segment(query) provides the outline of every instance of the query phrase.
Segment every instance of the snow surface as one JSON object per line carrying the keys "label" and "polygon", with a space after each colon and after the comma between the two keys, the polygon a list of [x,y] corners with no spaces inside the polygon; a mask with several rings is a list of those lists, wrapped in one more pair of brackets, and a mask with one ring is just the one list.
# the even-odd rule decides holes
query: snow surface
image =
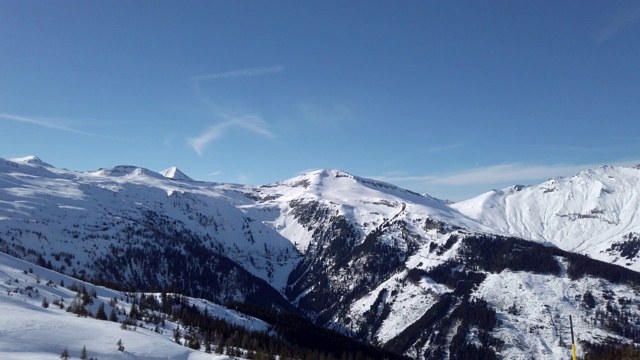
{"label": "snow surface", "polygon": [[497,232],[551,244],[565,250],[582,253],[594,258],[624,266],[636,271],[640,271],[640,263],[635,259],[629,260],[607,251],[613,242],[622,241],[625,234],[640,232],[640,170],[635,168],[603,166],[598,168],[584,171],[572,177],[552,179],[537,186],[513,186],[499,191],[493,190],[472,199],[453,204],[452,207],[471,218],[476,220]]}
{"label": "snow surface", "polygon": [[193,181],[193,179],[186,175],[176,167],[171,167],[169,168],[164,170],[160,172],[160,174],[166,177],[174,180],[185,181]]}
{"label": "snow surface", "polygon": [[[120,300],[127,297],[124,293],[82,282],[78,280],[0,253],[0,326],[0,358],[22,360],[59,359],[62,351],[67,348],[72,358],[78,358],[83,346],[87,348],[88,356],[103,360],[116,359],[163,359],[186,360],[211,359],[232,359],[224,355],[204,353],[176,344],[173,339],[173,330],[177,327],[175,323],[167,322],[161,333],[139,327],[135,330],[122,330],[119,323],[79,317],[51,303],[54,299],[63,299],[65,306],[70,304],[77,293],[58,285],[62,279],[67,286],[74,283],[83,285],[88,289],[95,289],[98,297],[89,308],[94,314],[100,302],[105,304],[106,313],[110,312],[109,300],[114,297],[118,299],[117,307],[129,311],[130,304]],[[229,322],[252,330],[263,331],[269,327],[266,323],[201,299],[189,298],[190,303],[202,309],[206,308],[210,315],[225,319]],[[120,353],[115,344],[121,339],[126,350]],[[41,306],[43,298],[47,298],[51,305],[46,309]],[[53,285],[46,285],[50,280]]]}
{"label": "snow surface", "polygon": [[[566,275],[561,277],[504,270],[501,274],[489,274],[474,295],[485,300],[495,309],[502,323],[496,330],[498,335],[506,344],[501,354],[506,359],[558,359],[566,357],[569,352],[571,340],[569,316],[572,317],[579,357],[583,354],[579,344],[582,339],[596,344],[608,337],[622,339],[593,326],[591,320],[596,310],[586,311],[582,308],[580,298],[588,290],[601,299],[603,291],[612,290],[617,297],[629,299],[631,303],[627,308],[636,307],[640,302],[640,296],[626,286],[613,284],[603,280],[586,277],[578,280],[571,280]],[[513,314],[509,313],[509,308],[515,304],[517,311]]]}
{"label": "snow surface", "polygon": [[215,241],[224,247],[226,255],[279,290],[284,289],[289,274],[300,259],[297,252],[305,252],[312,241],[313,231],[299,223],[293,213],[292,202],[297,201],[317,201],[337,215],[343,215],[359,230],[361,242],[368,233],[392,219],[404,219],[419,230],[419,222],[431,217],[452,225],[476,231],[486,231],[490,229],[467,217],[440,200],[408,191],[389,184],[357,177],[339,170],[318,170],[281,182],[258,187],[190,181],[179,181],[166,177],[180,173],[174,168],[163,175],[140,167],[124,165],[84,173],[41,166],[40,162],[1,160],[0,165],[0,232],[8,236],[19,234],[23,247],[47,251],[75,253],[81,263],[88,264],[96,257],[107,251],[109,242],[78,242],[73,239],[89,236],[112,240],[127,222],[134,224],[148,209],[179,221],[202,236],[213,235]]}
{"label": "snow surface", "polygon": [[476,231],[485,231],[489,229],[453,209],[441,200],[411,192],[386,183],[357,177],[340,170],[333,169],[313,171],[284,181],[259,187],[257,192],[267,200],[259,204],[247,206],[259,211],[273,211],[277,217],[265,220],[285,237],[297,243],[297,247],[302,251],[306,250],[312,240],[312,233],[297,221],[291,211],[291,201],[316,201],[333,210],[335,215],[342,215],[360,231],[362,240],[369,233],[391,219],[403,218],[411,222],[428,218],[438,219],[447,223]]}
{"label": "snow surface", "polygon": [[[118,225],[135,224],[145,211],[151,210],[178,220],[201,235],[213,234],[225,249],[225,254],[259,277],[272,284],[275,289],[282,289],[286,284],[287,276],[298,260],[297,253],[291,242],[277,233],[272,227],[254,221],[238,206],[251,201],[242,194],[253,190],[242,186],[180,181],[176,181],[144,168],[132,166],[119,166],[82,173],[52,168],[44,168],[38,164],[1,160],[0,165],[0,232],[10,237],[20,233],[20,245],[29,248],[44,250],[48,253],[57,252],[73,253],[81,263],[90,264],[93,258],[108,250],[109,241],[96,242],[76,241],[89,235],[112,240],[121,229]],[[203,214],[199,218],[193,214]],[[214,222],[217,230],[212,229]]]}
{"label": "snow surface", "polygon": [[[404,262],[406,269],[429,269],[456,256],[459,242],[443,252],[432,251],[431,245],[441,248],[452,235],[477,232],[512,235],[550,244],[639,270],[636,260],[622,259],[607,249],[626,234],[640,231],[637,215],[640,204],[639,169],[604,167],[583,172],[573,177],[553,179],[537,186],[516,186],[483,194],[473,199],[453,204],[377,181],[356,177],[340,170],[317,170],[283,181],[258,187],[190,181],[174,178],[179,170],[158,173],[134,166],[123,166],[82,173],[45,166],[42,160],[0,160],[0,234],[6,241],[39,251],[73,253],[80,264],[90,264],[93,258],[108,249],[109,241],[76,241],[89,235],[111,240],[125,226],[136,222],[145,210],[153,210],[179,222],[201,235],[209,234],[224,247],[224,254],[283,293],[290,273],[302,258],[299,254],[313,250],[315,225],[302,224],[295,210],[301,204],[318,203],[328,216],[344,216],[355,228],[361,242],[370,233],[400,219],[406,228],[387,227],[380,240],[399,248],[406,246],[404,231],[418,239],[421,247]],[[593,341],[612,335],[588,327],[576,296],[590,290],[603,293],[608,288],[629,299],[637,309],[640,299],[625,287],[587,278],[571,282],[565,274],[560,277],[505,271],[499,274],[489,274],[476,293],[493,307],[502,321],[495,334],[507,344],[501,355],[507,359],[552,359],[566,357],[568,340],[561,346],[559,338],[566,339],[567,315],[573,315],[578,338]],[[372,309],[384,290],[383,304],[389,313],[370,338],[383,343],[391,339],[426,312],[439,296],[453,290],[425,278],[416,283],[406,280],[404,270],[377,285],[373,290],[348,305],[348,315],[354,327],[364,322],[366,312],[380,312],[383,308]],[[62,316],[50,308],[44,311],[37,301],[22,297],[21,303],[9,298],[4,306],[11,312],[37,311],[49,316]],[[99,359],[106,358],[118,339],[104,342],[86,343],[88,351],[95,347]],[[10,339],[3,343],[4,332],[0,333],[0,356],[23,336],[15,330],[6,334]],[[64,339],[42,345],[56,359],[62,349],[54,346],[74,339],[68,333]],[[182,353],[186,348],[165,345],[172,357],[184,359],[200,354]],[[448,228],[444,232],[425,226],[426,219],[443,223]],[[65,326],[78,327],[75,321],[92,321],[65,317]],[[104,333],[121,337],[122,331],[117,327]],[[521,309],[516,316],[508,311],[515,302]],[[5,331],[16,318],[0,324],[0,331]],[[344,318],[334,318],[332,323],[346,327]],[[26,329],[37,328],[36,323],[18,323]],[[81,338],[68,349],[82,349]],[[28,355],[36,359],[39,349]],[[134,336],[147,336],[143,329]],[[140,349],[135,356],[151,350]],[[22,342],[38,339],[35,335]]]}
{"label": "snow surface", "polygon": [[34,165],[48,167],[53,167],[53,166],[43,161],[39,158],[36,156],[25,156],[27,157],[8,159],[11,161],[19,163],[22,163]]}

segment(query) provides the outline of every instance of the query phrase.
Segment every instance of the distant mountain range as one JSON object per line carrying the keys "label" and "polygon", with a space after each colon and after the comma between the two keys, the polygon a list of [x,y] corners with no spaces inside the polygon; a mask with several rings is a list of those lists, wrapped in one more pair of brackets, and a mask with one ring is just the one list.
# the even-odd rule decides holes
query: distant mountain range
{"label": "distant mountain range", "polygon": [[222,303],[244,303],[301,314],[317,324],[413,358],[441,359],[490,358],[521,359],[552,359],[566,357],[570,348],[568,317],[572,314],[581,354],[597,351],[597,345],[635,341],[640,329],[640,295],[634,290],[640,283],[638,256],[640,249],[640,169],[603,166],[568,178],[556,178],[536,186],[515,186],[454,204],[378,181],[358,177],[339,170],[318,170],[273,184],[251,186],[194,181],[175,167],[158,173],[132,165],[82,172],[58,169],[33,156],[14,160],[0,159],[0,251],[63,273],[125,290],[178,292]]}

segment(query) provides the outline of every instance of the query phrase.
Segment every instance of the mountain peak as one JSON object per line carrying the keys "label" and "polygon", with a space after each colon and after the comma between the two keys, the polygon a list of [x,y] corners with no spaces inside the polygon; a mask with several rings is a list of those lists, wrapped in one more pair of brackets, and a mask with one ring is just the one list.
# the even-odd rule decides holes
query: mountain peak
{"label": "mountain peak", "polygon": [[13,162],[39,166],[48,167],[53,167],[53,166],[43,161],[39,158],[37,156],[31,155],[26,157],[9,159],[9,160]]}
{"label": "mountain peak", "polygon": [[160,174],[157,173],[148,169],[131,165],[119,165],[112,168],[101,168],[97,170],[90,172],[91,174],[110,177],[145,176],[153,178],[161,178]]}
{"label": "mountain peak", "polygon": [[345,171],[338,169],[320,169],[308,171],[295,177],[272,184],[268,185],[264,185],[264,187],[275,187],[282,185],[291,188],[304,188],[307,193],[311,193],[328,197],[334,196],[335,201],[340,202],[351,196],[354,203],[360,202],[362,198],[373,197],[396,197],[405,201],[426,204],[432,207],[441,208],[448,206],[449,202],[435,198],[427,194],[422,194],[411,191],[383,181],[353,175]]}
{"label": "mountain peak", "polygon": [[174,166],[160,172],[161,175],[167,178],[174,179],[172,180],[189,181],[193,181],[193,179],[188,176],[178,169],[178,168]]}

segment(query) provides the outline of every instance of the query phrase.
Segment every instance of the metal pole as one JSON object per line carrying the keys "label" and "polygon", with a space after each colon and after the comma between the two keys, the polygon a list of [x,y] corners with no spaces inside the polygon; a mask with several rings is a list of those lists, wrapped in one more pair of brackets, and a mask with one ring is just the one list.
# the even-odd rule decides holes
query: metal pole
{"label": "metal pole", "polygon": [[570,320],[571,336],[572,346],[572,360],[576,360],[577,359],[576,354],[576,350],[574,336],[572,321],[572,319],[571,315],[569,316]]}

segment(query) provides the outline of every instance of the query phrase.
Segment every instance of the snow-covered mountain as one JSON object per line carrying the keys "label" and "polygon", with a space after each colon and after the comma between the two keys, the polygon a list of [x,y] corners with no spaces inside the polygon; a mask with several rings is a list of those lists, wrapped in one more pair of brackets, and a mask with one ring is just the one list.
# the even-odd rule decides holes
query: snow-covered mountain
{"label": "snow-covered mountain", "polygon": [[[184,178],[177,169],[159,173],[133,166],[121,166],[82,173],[58,169],[43,162],[0,160],[0,251],[76,276],[129,289],[149,291],[168,289],[220,302],[235,301],[298,312],[316,323],[413,358],[462,359],[468,356],[518,359],[563,357],[568,350],[568,315],[573,316],[582,351],[606,338],[616,342],[629,342],[638,333],[640,296],[629,286],[640,286],[638,273],[560,250],[586,251],[588,241],[608,223],[613,238],[598,237],[592,244],[634,259],[635,230],[636,170],[607,167],[578,175],[573,181],[560,178],[539,187],[516,187],[456,204],[336,170],[317,170],[273,184],[253,186],[199,182]],[[596,224],[585,228],[588,234],[581,233],[578,223],[586,218]],[[602,185],[594,195],[596,180]]]}
{"label": "snow-covered mountain", "polygon": [[10,160],[17,163],[21,163],[34,165],[46,167],[53,167],[53,166],[43,161],[39,158],[36,156],[25,156],[27,157],[8,159]]}
{"label": "snow-covered mountain", "polygon": [[469,200],[451,205],[464,214],[499,232],[537,241],[549,243],[569,251],[582,253],[594,258],[624,266],[640,272],[640,264],[637,260],[640,247],[640,168],[603,166],[598,168],[584,171],[572,177],[551,179],[537,186],[524,186],[518,185],[498,191],[491,191]]}
{"label": "snow-covered mountain", "polygon": [[185,174],[176,167],[171,167],[169,168],[164,170],[160,172],[160,174],[168,178],[175,179],[173,180],[188,181],[194,181],[190,177]]}

